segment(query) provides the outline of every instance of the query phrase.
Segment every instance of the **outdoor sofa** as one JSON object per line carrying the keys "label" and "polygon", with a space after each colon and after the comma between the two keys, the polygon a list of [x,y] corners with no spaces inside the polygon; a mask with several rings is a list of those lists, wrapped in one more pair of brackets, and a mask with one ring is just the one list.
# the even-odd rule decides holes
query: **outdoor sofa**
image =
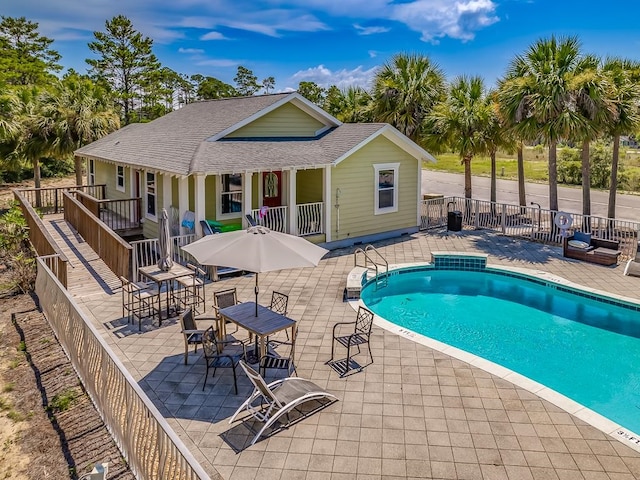
{"label": "outdoor sofa", "polygon": [[575,232],[573,235],[565,238],[563,244],[563,256],[567,258],[572,258],[605,266],[616,265],[619,257],[621,253],[620,249],[620,242],[615,240],[607,240],[595,237],[590,234],[582,232]]}

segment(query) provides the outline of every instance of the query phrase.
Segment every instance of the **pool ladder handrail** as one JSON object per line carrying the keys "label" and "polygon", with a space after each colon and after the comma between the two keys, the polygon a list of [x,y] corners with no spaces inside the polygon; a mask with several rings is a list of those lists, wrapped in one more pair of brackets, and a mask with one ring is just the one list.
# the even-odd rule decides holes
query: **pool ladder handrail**
{"label": "pool ladder handrail", "polygon": [[[376,291],[379,286],[387,286],[388,282],[388,274],[389,266],[388,262],[376,248],[372,245],[367,245],[364,249],[360,248],[356,249],[354,253],[354,266],[356,267],[360,266],[369,270],[369,262],[375,268],[376,280]],[[365,260],[363,265],[358,265],[358,256],[359,252],[363,254]],[[373,251],[381,263],[376,262],[368,253]],[[384,275],[380,276],[380,268],[384,266]]]}

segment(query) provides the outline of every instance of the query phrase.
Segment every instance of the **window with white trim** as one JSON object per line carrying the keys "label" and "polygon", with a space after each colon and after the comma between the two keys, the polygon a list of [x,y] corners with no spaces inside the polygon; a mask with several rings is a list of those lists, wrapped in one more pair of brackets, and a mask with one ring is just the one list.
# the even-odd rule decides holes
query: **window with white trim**
{"label": "window with white trim", "polygon": [[93,159],[89,159],[88,162],[88,184],[91,185],[95,185],[95,162]]}
{"label": "window with white trim", "polygon": [[374,192],[374,214],[380,214],[398,212],[398,183],[399,177],[398,175],[400,163],[389,163],[387,164],[379,164],[373,165],[374,169],[374,179],[375,183]]}
{"label": "window with white trim", "polygon": [[146,216],[154,220],[156,219],[156,177],[155,173],[151,172],[146,172]]}
{"label": "window with white trim", "polygon": [[124,192],[125,190],[125,178],[124,167],[117,164],[116,169],[116,189],[119,191]]}
{"label": "window with white trim", "polygon": [[242,174],[224,174],[220,176],[220,193],[219,212],[222,217],[226,216],[229,218],[240,217],[242,213],[242,195],[243,181]]}

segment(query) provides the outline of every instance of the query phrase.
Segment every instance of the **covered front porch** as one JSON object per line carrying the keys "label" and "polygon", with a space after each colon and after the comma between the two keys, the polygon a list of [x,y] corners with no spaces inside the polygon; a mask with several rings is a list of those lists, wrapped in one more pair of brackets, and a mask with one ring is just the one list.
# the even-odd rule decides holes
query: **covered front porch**
{"label": "covered front porch", "polygon": [[[330,190],[330,166],[321,168],[298,170],[294,169],[237,173],[223,173],[215,175],[194,175],[192,184],[193,202],[189,202],[193,207],[195,234],[203,234],[201,222],[205,221],[216,231],[225,231],[247,227],[247,215],[251,216],[257,223],[273,230],[294,235],[309,237],[309,241],[318,242],[328,241],[328,222],[330,218],[328,210]],[[187,210],[179,212],[179,218],[183,219],[187,214]],[[181,219],[181,228],[187,228],[184,224]]]}

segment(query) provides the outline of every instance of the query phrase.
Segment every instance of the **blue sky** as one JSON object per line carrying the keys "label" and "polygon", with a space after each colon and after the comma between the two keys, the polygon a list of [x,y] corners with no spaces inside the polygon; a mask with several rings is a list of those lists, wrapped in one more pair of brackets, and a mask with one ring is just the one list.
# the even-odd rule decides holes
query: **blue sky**
{"label": "blue sky", "polygon": [[640,30],[633,27],[637,1],[623,0],[604,2],[596,0],[180,0],[3,0],[0,14],[13,17],[22,16],[39,23],[41,33],[55,39],[54,47],[63,55],[62,64],[82,72],[87,70],[85,59],[92,56],[87,46],[95,30],[104,30],[105,21],[120,13],[129,17],[135,28],[154,40],[154,51],[163,64],[181,73],[209,75],[232,84],[238,64],[250,69],[260,78],[275,76],[277,91],[295,89],[300,81],[313,81],[325,87],[335,83],[342,88],[354,84],[366,87],[376,69],[400,51],[427,55],[442,68],[449,79],[462,74],[481,75],[490,87],[504,73],[510,60],[539,38],[553,35],[577,35],[585,53],[640,59]]}

